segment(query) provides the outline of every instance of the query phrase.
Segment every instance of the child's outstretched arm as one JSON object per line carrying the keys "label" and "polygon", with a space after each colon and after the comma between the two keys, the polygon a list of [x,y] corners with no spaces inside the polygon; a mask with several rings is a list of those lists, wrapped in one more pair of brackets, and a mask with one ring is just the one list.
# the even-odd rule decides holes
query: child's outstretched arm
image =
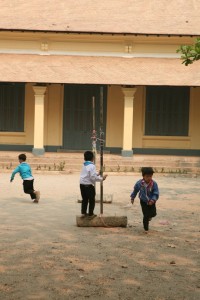
{"label": "child's outstretched arm", "polygon": [[131,197],[131,201],[132,205],[134,202],[135,196],[136,198],[138,191],[139,193],[140,186],[138,182],[137,182],[134,187],[133,191],[130,196]]}
{"label": "child's outstretched arm", "polygon": [[106,173],[104,176],[103,174],[103,177],[96,172],[96,168],[94,167],[90,169],[88,175],[89,173],[89,176],[92,182],[99,182],[104,181],[107,177]]}
{"label": "child's outstretched arm", "polygon": [[13,181],[16,174],[17,173],[20,171],[19,168],[19,166],[17,166],[14,170],[11,175],[10,182],[12,182]]}

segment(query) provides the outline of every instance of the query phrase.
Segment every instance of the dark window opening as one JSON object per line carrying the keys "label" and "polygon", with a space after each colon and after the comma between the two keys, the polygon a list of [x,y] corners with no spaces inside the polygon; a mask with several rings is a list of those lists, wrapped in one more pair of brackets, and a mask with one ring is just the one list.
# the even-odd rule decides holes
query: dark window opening
{"label": "dark window opening", "polygon": [[11,132],[23,132],[24,130],[24,114],[25,92],[25,84],[23,83],[0,83],[0,131]]}
{"label": "dark window opening", "polygon": [[189,87],[180,87],[154,86],[150,86],[146,88],[146,102],[145,125],[145,135],[164,136],[188,136],[189,124],[189,103],[190,91]]}

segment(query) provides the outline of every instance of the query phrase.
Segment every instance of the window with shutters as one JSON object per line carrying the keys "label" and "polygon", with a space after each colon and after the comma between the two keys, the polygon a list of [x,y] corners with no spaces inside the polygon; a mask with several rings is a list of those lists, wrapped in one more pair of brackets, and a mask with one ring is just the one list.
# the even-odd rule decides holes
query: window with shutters
{"label": "window with shutters", "polygon": [[23,83],[0,83],[0,131],[11,132],[23,132],[24,130],[24,113],[25,91],[25,84]]}
{"label": "window with shutters", "polygon": [[164,136],[188,136],[189,124],[189,103],[190,91],[189,87],[184,87],[170,86],[148,86],[146,89],[146,100],[145,123],[145,135]]}

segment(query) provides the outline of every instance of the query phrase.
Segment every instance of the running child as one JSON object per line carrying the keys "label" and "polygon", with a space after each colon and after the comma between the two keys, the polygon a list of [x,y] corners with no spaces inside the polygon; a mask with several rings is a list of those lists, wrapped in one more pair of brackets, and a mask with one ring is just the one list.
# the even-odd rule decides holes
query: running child
{"label": "running child", "polygon": [[154,171],[151,167],[144,167],[140,170],[142,171],[142,176],[143,178],[136,182],[133,191],[130,196],[131,198],[131,203],[133,204],[136,196],[139,192],[139,195],[140,203],[143,214],[143,226],[146,234],[147,232],[148,234],[149,226],[149,221],[151,221],[151,219],[157,215],[156,208],[156,203],[159,197],[159,191],[157,183],[152,179]]}
{"label": "running child", "polygon": [[21,154],[18,156],[19,162],[20,164],[15,168],[11,175],[10,182],[12,182],[13,181],[16,174],[19,173],[21,177],[23,180],[23,185],[24,193],[29,194],[34,203],[38,203],[40,198],[40,193],[39,191],[35,191],[33,186],[34,182],[34,178],[33,178],[31,169],[30,165],[26,163],[26,156],[25,154]]}

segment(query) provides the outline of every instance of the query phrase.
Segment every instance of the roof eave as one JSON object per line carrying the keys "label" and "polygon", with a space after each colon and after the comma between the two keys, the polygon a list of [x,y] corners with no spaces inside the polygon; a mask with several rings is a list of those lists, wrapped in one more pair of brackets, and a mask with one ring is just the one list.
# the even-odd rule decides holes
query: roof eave
{"label": "roof eave", "polygon": [[136,36],[160,36],[169,37],[173,36],[178,37],[200,37],[200,34],[195,34],[177,33],[178,34],[172,33],[145,33],[139,32],[141,33],[135,32],[109,32],[89,31],[76,31],[52,30],[48,30],[40,29],[42,30],[34,29],[23,29],[5,28],[0,28],[0,31],[20,32],[35,32],[44,33],[71,34],[96,35],[113,35]]}

